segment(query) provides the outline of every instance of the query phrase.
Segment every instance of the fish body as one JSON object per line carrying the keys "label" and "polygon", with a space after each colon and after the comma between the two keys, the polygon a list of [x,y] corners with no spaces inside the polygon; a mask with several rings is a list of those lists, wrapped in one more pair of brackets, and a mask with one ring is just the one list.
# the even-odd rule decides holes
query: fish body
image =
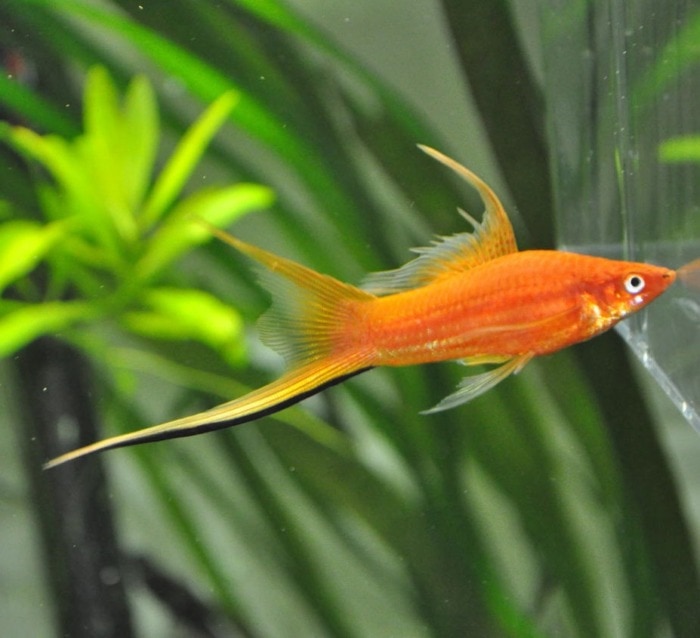
{"label": "fish body", "polygon": [[370,275],[362,288],[349,285],[212,228],[212,233],[258,263],[262,285],[270,291],[274,302],[259,324],[262,341],[285,357],[290,370],[268,385],[206,411],[134,432],[112,437],[62,455],[46,463],[47,468],[99,451],[150,441],[186,436],[248,422],[278,411],[351,376],[378,366],[402,366],[457,359],[466,365],[498,364],[486,372],[466,377],[457,389],[427,413],[447,409],[475,398],[521,368],[533,357],[554,352],[599,334],[657,298],[676,279],[675,271],[652,265],[606,259],[551,250],[518,251],[511,224],[498,198],[482,180],[459,164],[431,148],[420,148],[456,172],[478,190],[487,208],[480,223],[460,210],[474,230],[436,240],[431,247],[416,249],[418,256],[399,269]]}
{"label": "fish body", "polygon": [[[401,366],[447,360],[548,354],[601,333],[660,294],[674,280],[675,272],[646,264],[617,261],[551,250],[534,250],[508,254],[442,281],[413,290],[375,299],[363,309],[360,328],[356,328],[359,343],[371,344],[374,365]],[[628,291],[630,277],[644,278],[644,289]]]}

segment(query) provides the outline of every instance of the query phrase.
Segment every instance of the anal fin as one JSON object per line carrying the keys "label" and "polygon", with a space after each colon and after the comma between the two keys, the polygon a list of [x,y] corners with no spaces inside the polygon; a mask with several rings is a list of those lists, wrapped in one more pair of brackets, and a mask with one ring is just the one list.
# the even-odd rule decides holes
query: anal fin
{"label": "anal fin", "polygon": [[[465,377],[459,385],[457,391],[447,396],[432,408],[421,412],[421,414],[431,414],[450,409],[474,399],[492,388],[510,375],[518,372],[534,357],[530,353],[510,358],[503,364],[489,371],[479,374]],[[465,362],[470,365],[478,361],[469,360]]]}

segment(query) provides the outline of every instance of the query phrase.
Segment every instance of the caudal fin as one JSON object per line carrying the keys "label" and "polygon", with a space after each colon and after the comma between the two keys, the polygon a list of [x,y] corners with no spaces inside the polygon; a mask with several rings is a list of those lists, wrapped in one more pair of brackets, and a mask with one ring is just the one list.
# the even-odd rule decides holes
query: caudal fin
{"label": "caudal fin", "polygon": [[248,422],[278,411],[372,366],[372,352],[352,332],[362,311],[362,304],[376,298],[371,294],[239,240],[213,227],[212,232],[224,241],[257,262],[261,267],[261,281],[273,296],[273,304],[260,320],[260,333],[264,342],[286,358],[290,370],[277,380],[244,396],[201,413],[167,422],[138,431],[109,438],[59,456],[45,464],[45,469],[94,453],[151,441],[188,436]]}
{"label": "caudal fin", "polygon": [[195,435],[246,423],[277,412],[371,367],[367,358],[360,354],[354,355],[349,353],[336,359],[323,359],[291,370],[275,381],[240,398],[220,405],[203,412],[139,430],[111,437],[63,454],[44,464],[44,469],[49,469],[70,461],[107,450],[144,443]]}
{"label": "caudal fin", "polygon": [[258,263],[261,284],[272,296],[273,302],[270,308],[259,320],[258,329],[263,342],[284,357],[289,367],[298,366],[339,353],[342,349],[354,347],[352,330],[358,316],[362,311],[362,303],[372,301],[375,296],[358,288],[242,241],[219,229],[211,227],[211,233]]}

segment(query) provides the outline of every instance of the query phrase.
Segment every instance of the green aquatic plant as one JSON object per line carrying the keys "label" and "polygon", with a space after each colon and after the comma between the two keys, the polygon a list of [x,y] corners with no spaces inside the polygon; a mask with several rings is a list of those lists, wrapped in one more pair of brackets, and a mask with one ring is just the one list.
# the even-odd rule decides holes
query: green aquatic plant
{"label": "green aquatic plant", "polygon": [[[271,203],[271,190],[249,183],[197,191],[186,197],[180,197],[182,189],[209,142],[235,105],[235,95],[223,94],[185,134],[154,180],[153,171],[160,137],[157,110],[151,86],[145,78],[136,78],[128,87],[121,105],[115,88],[106,70],[96,67],[87,78],[84,105],[85,132],[70,141],[55,134],[40,134],[27,127],[3,125],[2,140],[46,172],[35,182],[41,220],[33,220],[27,212],[8,205],[6,221],[0,223],[0,284],[12,293],[3,299],[0,315],[0,353],[6,357],[40,336],[59,332],[70,341],[74,330],[101,319],[115,319],[134,333],[181,339],[195,339],[235,359],[240,357],[242,322],[235,310],[204,291],[162,285],[163,273],[175,259],[209,239],[206,229],[197,227],[195,215],[216,225],[224,225],[251,210]],[[28,276],[44,264],[41,286]],[[200,322],[203,315],[211,321]]]}

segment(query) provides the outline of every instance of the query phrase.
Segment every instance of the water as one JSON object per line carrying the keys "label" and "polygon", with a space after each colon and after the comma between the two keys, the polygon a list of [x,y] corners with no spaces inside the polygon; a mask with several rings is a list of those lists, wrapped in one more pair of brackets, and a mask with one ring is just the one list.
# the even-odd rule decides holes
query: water
{"label": "water", "polygon": [[[602,0],[593,4],[572,0],[540,0],[548,127],[557,211],[557,237],[561,248],[607,257],[655,263],[675,268],[700,257],[700,68],[696,51],[700,37],[700,8],[698,1],[674,0],[661,7],[657,0]],[[643,312],[620,324],[618,329],[645,366],[693,426],[700,432],[700,292],[678,284]]]}

